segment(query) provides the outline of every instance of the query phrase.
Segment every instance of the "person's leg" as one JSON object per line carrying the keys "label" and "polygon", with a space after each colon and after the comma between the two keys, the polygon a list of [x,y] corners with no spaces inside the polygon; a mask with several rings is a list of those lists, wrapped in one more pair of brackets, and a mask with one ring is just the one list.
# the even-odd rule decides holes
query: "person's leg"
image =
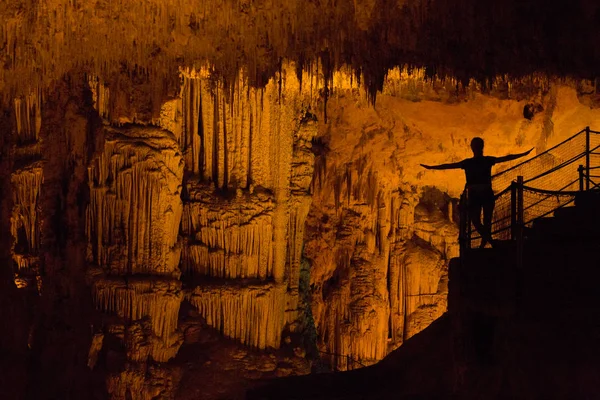
{"label": "person's leg", "polygon": [[482,207],[481,203],[472,201],[469,205],[469,218],[471,222],[482,239],[480,247],[484,247],[487,242],[487,235],[485,235],[485,230],[482,224],[481,219],[481,215]]}

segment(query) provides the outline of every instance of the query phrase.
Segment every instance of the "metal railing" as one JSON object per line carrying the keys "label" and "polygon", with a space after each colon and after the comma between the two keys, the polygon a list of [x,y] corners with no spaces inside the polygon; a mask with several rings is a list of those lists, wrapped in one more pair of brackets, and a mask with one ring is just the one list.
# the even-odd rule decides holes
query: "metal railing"
{"label": "metal railing", "polygon": [[[516,241],[517,253],[522,252],[524,229],[540,218],[544,218],[558,209],[573,203],[577,193],[598,188],[600,184],[600,175],[593,175],[594,171],[600,169],[600,132],[591,130],[587,127],[581,131],[553,147],[527,160],[498,173],[492,177],[492,187],[498,192],[495,196],[496,204],[492,220],[491,235],[494,240],[509,240]],[[470,219],[468,209],[468,190],[464,191],[460,201],[460,237],[461,257],[465,252],[481,242],[481,236],[472,234],[474,227]],[[576,163],[584,159],[584,164]]]}

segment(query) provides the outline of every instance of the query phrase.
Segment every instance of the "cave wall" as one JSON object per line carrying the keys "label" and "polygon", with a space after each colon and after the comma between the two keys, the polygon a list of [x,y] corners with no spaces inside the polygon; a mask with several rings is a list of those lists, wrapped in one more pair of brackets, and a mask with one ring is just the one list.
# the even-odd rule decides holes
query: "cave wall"
{"label": "cave wall", "polygon": [[[351,369],[376,362],[440,316],[446,309],[447,261],[457,254],[455,206],[463,184],[461,171],[442,173],[422,170],[418,164],[454,161],[469,156],[468,141],[476,134],[485,138],[487,154],[502,154],[534,147],[540,152],[588,125],[599,126],[592,85],[537,76],[525,81],[498,80],[486,94],[476,82],[464,88],[454,80],[426,80],[424,71],[390,70],[375,108],[350,70],[339,70],[328,79],[321,66],[300,73],[290,62],[263,88],[254,88],[243,74],[229,82],[205,70],[182,69],[180,88],[164,87],[157,98],[147,78],[129,84],[88,74],[76,74],[60,82],[50,94],[38,93],[11,103],[14,135],[2,147],[8,154],[3,184],[12,195],[1,202],[12,243],[3,250],[10,253],[14,276],[6,284],[19,300],[12,301],[19,310],[15,358],[29,344],[36,369],[35,388],[50,388],[50,396],[74,389],[77,393],[106,392],[113,398],[174,397],[179,374],[172,364],[184,340],[179,325],[181,302],[189,303],[208,326],[239,343],[259,349],[281,347],[283,333],[302,332],[308,322],[299,286],[301,263],[310,260],[311,308],[322,356],[334,369]],[[71,356],[60,371],[52,368],[50,359],[63,353]],[[523,109],[532,103],[537,113],[525,119]],[[23,368],[14,373],[27,379]]]}
{"label": "cave wall", "polygon": [[[219,81],[206,70],[181,70],[182,85],[178,95],[165,99],[157,112],[152,101],[143,102],[144,87],[106,84],[100,76],[88,79],[96,110],[104,119],[102,150],[95,153],[88,165],[89,202],[86,213],[87,259],[90,264],[87,275],[95,307],[104,314],[105,322],[92,358],[102,351],[102,343],[121,343],[126,363],[114,368],[108,377],[108,392],[114,399],[136,394],[140,398],[150,398],[159,392],[172,396],[177,373],[154,363],[173,360],[183,342],[183,333],[178,327],[179,308],[183,299],[194,307],[205,323],[225,336],[257,349],[279,348],[284,330],[294,331],[300,322],[298,285],[304,223],[311,201],[309,190],[313,167],[311,141],[317,130],[316,117],[310,113],[310,88],[302,87],[294,71],[287,66],[280,71],[279,80],[273,80],[263,89],[251,88],[244,75],[234,82]],[[124,87],[136,106],[118,107],[119,92]],[[305,82],[315,78],[307,75]]]}
{"label": "cave wall", "polygon": [[11,383],[17,390],[10,394],[17,398],[24,396],[46,398],[60,396],[66,392],[85,397],[104,391],[102,375],[93,376],[85,366],[91,341],[89,332],[98,324],[85,281],[86,262],[85,221],[85,199],[87,191],[87,163],[96,143],[92,138],[98,134],[100,123],[93,110],[89,91],[83,81],[83,74],[73,73],[72,79],[59,80],[50,92],[35,91],[12,102],[14,124],[5,124],[12,131],[6,132],[10,145],[5,151],[11,163],[3,170],[10,173],[10,185],[3,190],[11,204],[10,233],[4,242],[11,248],[11,261],[6,264],[13,273],[13,286],[19,289],[11,303],[13,307],[22,306],[19,316],[13,316],[15,332],[19,332],[28,350],[21,361],[28,365],[26,378]]}
{"label": "cave wall", "polygon": [[[29,328],[31,320],[27,312],[27,300],[15,285],[12,265],[13,261],[12,240],[0,240],[0,264],[4,266],[0,270],[0,316],[3,321],[10,321],[10,329],[4,329],[0,331],[0,350],[3,355],[3,361],[0,365],[0,384],[4,389],[5,396],[10,399],[17,398],[22,395],[24,385],[27,381],[27,366],[25,361],[28,353],[27,347]],[[14,146],[14,133],[15,126],[14,113],[5,109],[0,115],[0,192],[7,194],[0,197],[0,237],[5,238],[11,238],[11,219],[13,206],[11,177],[14,161],[11,150]]]}
{"label": "cave wall", "polygon": [[[304,224],[311,200],[309,189],[313,167],[312,139],[317,130],[316,117],[310,112],[313,75],[303,78],[312,85],[302,87],[294,70],[287,66],[263,89],[254,89],[243,75],[231,86],[207,72],[181,71],[182,86],[174,94],[167,88],[157,100],[146,76],[128,80],[121,74],[109,81],[92,74],[75,74],[64,79],[51,91],[17,98],[12,105],[15,129],[2,149],[7,152],[7,198],[2,199],[11,239],[6,243],[13,267],[6,270],[8,282],[20,302],[30,301],[15,332],[22,345],[28,341],[38,373],[35,379],[39,389],[51,387],[50,394],[82,389],[88,377],[73,385],[74,376],[106,377],[106,390],[111,398],[153,398],[158,394],[174,396],[178,371],[158,365],[174,358],[183,342],[183,332],[178,329],[179,308],[185,297],[209,326],[238,342],[260,349],[280,347],[284,329],[294,332],[300,322],[298,286]],[[60,371],[45,374],[50,358],[63,351],[74,356],[64,364],[64,373],[50,384],[45,380]],[[80,336],[68,344],[61,340],[76,334]]]}
{"label": "cave wall", "polygon": [[313,167],[311,141],[316,132],[316,120],[310,113],[310,90],[300,82],[289,65],[279,72],[279,80],[271,80],[264,89],[252,89],[244,76],[226,86],[202,77],[201,73],[193,72],[184,80],[183,91],[182,129],[180,139],[190,173],[185,184],[186,192],[181,234],[188,240],[182,259],[185,279],[192,283],[189,298],[211,326],[221,330],[223,334],[259,348],[279,347],[283,329],[287,325],[292,329],[298,318],[298,282],[304,223],[311,199],[308,192]]}

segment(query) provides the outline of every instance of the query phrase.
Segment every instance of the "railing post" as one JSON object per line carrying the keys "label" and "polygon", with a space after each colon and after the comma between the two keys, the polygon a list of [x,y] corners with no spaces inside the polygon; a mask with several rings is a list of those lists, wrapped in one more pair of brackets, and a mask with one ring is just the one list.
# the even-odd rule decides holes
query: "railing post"
{"label": "railing post", "polygon": [[524,223],[524,215],[523,180],[523,176],[517,176],[517,219],[516,223],[517,235],[517,268],[521,269],[523,261],[523,245]]}
{"label": "railing post", "polygon": [[517,316],[521,314],[522,296],[522,285],[523,263],[523,255],[524,245],[523,241],[524,225],[524,201],[523,192],[524,190],[523,177],[518,175],[514,192],[515,194],[514,211],[516,215],[514,215],[515,229],[515,246],[516,250],[515,254],[516,258],[515,291],[515,312]]}
{"label": "railing post", "polygon": [[579,191],[583,191],[584,189],[584,167],[583,165],[579,165],[578,169],[579,179]]}
{"label": "railing post", "polygon": [[465,189],[461,196],[459,204],[460,214],[460,231],[459,236],[460,254],[461,258],[466,256],[466,252],[470,247],[470,228],[469,230],[470,222],[468,216],[468,208],[467,204],[468,200],[467,190]]}
{"label": "railing post", "polygon": [[467,227],[466,234],[466,246],[469,251],[471,248],[472,226],[470,218],[469,205],[469,201],[468,190],[467,192],[465,206],[466,224],[467,222],[466,229]]}
{"label": "railing post", "polygon": [[510,186],[511,190],[511,240],[516,240],[517,235],[517,229],[516,231],[517,225],[517,185],[515,181],[513,181]]}
{"label": "railing post", "polygon": [[585,129],[586,133],[586,190],[589,190],[590,180],[590,129],[587,125]]}

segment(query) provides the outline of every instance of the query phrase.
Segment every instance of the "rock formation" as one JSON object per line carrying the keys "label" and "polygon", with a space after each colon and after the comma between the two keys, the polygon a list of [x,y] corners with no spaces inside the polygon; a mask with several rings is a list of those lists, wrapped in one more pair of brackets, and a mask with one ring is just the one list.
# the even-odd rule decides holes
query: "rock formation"
{"label": "rock formation", "polygon": [[[344,170],[342,177],[335,177],[335,167],[326,167],[332,175],[324,177],[324,181],[340,182],[315,188],[315,196],[321,208],[309,213],[307,241],[304,255],[312,260],[311,281],[315,286],[312,305],[323,353],[328,355],[332,366],[337,369],[351,369],[374,363],[415,333],[421,330],[444,312],[446,307],[447,257],[457,254],[457,230],[453,222],[443,216],[434,221],[415,219],[415,210],[420,208],[418,193],[409,187],[390,188],[380,181],[374,172],[362,173],[350,167]],[[329,198],[319,197],[329,190]],[[399,178],[397,184],[404,185]]]}
{"label": "rock formation", "polygon": [[185,185],[185,202],[181,233],[187,240],[182,260],[184,279],[194,282],[188,298],[212,327],[221,330],[224,335],[258,348],[279,347],[284,326],[297,322],[299,267],[304,225],[311,199],[308,192],[313,170],[311,141],[316,133],[316,120],[301,108],[310,106],[295,75],[287,74],[287,68],[279,73],[287,77],[285,82],[276,84],[273,80],[262,90],[250,88],[244,76],[226,88],[197,72],[188,73],[183,84],[183,127],[180,140],[190,172]]}
{"label": "rock formation", "polygon": [[[85,222],[88,267],[86,278],[95,307],[104,315],[101,331],[95,328],[87,363],[92,369],[106,352],[119,355],[115,342],[124,349],[124,363],[113,363],[107,378],[107,389],[112,398],[152,398],[158,393],[171,397],[176,387],[177,373],[159,365],[174,358],[184,340],[178,325],[180,305],[184,298],[195,307],[207,325],[246,345],[260,349],[280,347],[284,330],[293,331],[300,322],[298,289],[304,225],[311,201],[309,191],[313,167],[312,139],[316,134],[316,118],[309,112],[310,100],[293,73],[284,83],[272,81],[263,89],[251,89],[243,77],[228,89],[206,71],[182,71],[183,81],[180,97],[164,102],[159,114],[143,117],[161,127],[139,125],[140,114],[129,109],[115,108],[112,96],[120,97],[118,90],[108,90],[99,78],[88,78],[93,105],[100,116],[116,123],[102,128],[100,148],[88,162]],[[35,194],[14,191],[20,224],[14,223],[13,232],[34,232]],[[22,187],[36,189],[35,184]],[[28,242],[36,238],[29,233]]]}
{"label": "rock formation", "polygon": [[87,233],[90,244],[90,261],[107,269],[113,275],[138,275],[142,274],[161,275],[177,278],[180,253],[178,234],[182,211],[180,195],[184,164],[177,144],[169,132],[151,128],[111,129],[105,133],[104,152],[92,162],[88,169],[88,180],[90,187],[90,204],[87,211]]}
{"label": "rock formation", "polygon": [[43,181],[43,163],[41,159],[39,137],[41,125],[41,94],[36,92],[22,98],[17,98],[14,102],[15,117],[16,121],[17,147],[15,153],[17,160],[11,179],[12,187],[12,201],[13,205],[11,221],[11,231],[13,239],[13,260],[16,265],[15,277],[17,285],[21,287],[31,286],[35,288],[39,279],[39,260],[41,219],[39,213],[40,206],[38,202],[40,189]]}
{"label": "rock formation", "polygon": [[88,259],[92,266],[87,273],[95,308],[120,318],[115,322],[107,326],[109,332],[119,331],[130,365],[117,377],[110,378],[109,391],[114,398],[122,398],[126,391],[146,393],[149,389],[140,387],[145,380],[131,378],[133,371],[144,374],[145,368],[136,364],[144,365],[149,359],[164,363],[175,356],[182,342],[182,335],[177,329],[177,320],[182,297],[179,267],[180,247],[178,232],[182,212],[181,191],[184,165],[180,150],[172,134],[161,129],[134,127],[120,129],[106,128],[103,152],[93,159],[88,168],[88,177],[90,200],[87,210],[86,231],[89,243]]}

